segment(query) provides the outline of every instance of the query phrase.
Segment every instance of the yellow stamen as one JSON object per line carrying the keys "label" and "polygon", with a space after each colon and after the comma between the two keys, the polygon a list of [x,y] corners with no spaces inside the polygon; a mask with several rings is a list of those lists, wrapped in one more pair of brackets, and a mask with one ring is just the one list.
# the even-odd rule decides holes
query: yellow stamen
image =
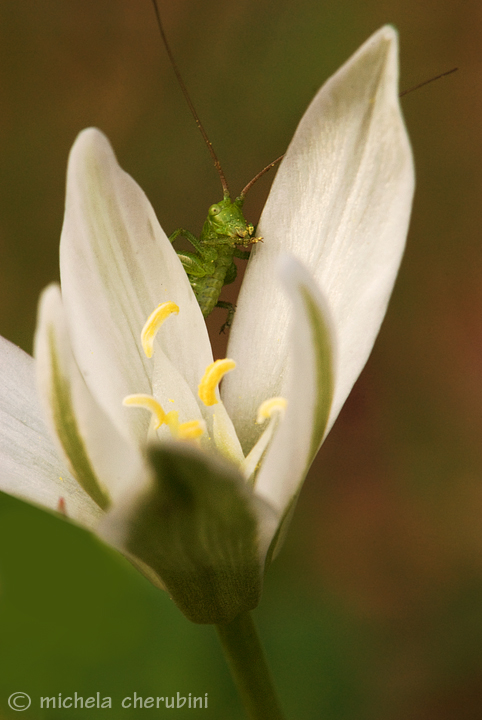
{"label": "yellow stamen", "polygon": [[163,423],[166,422],[166,414],[158,401],[157,401],[151,396],[144,394],[135,394],[126,396],[123,400],[123,405],[137,407],[146,409],[150,411],[155,419],[154,430],[160,428]]}
{"label": "yellow stamen", "polygon": [[274,433],[284,415],[287,404],[286,398],[280,397],[273,397],[265,401],[259,406],[256,421],[258,425],[269,419],[269,423],[248,455],[243,462],[242,467],[246,478],[254,485],[256,477],[256,471],[259,469],[261,461],[274,435]]}
{"label": "yellow stamen", "polygon": [[235,361],[227,358],[216,360],[207,367],[204,375],[198,387],[198,393],[201,400],[207,407],[218,403],[216,395],[216,390],[219,383],[225,374],[236,367]]}
{"label": "yellow stamen", "polygon": [[159,329],[166,319],[173,313],[179,314],[179,308],[174,302],[170,301],[158,305],[156,309],[150,314],[141,332],[141,340],[142,346],[147,357],[151,359],[153,352],[153,346],[154,340]]}
{"label": "yellow stamen", "polygon": [[284,414],[287,404],[286,398],[281,397],[274,397],[265,401],[259,406],[256,421],[257,424],[261,424],[266,420],[271,418],[274,413],[279,413],[282,415]]}

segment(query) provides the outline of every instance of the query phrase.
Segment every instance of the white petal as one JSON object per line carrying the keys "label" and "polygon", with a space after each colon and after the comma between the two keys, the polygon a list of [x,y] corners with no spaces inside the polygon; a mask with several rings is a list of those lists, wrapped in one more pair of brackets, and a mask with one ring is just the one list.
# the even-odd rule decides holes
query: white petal
{"label": "white petal", "polygon": [[97,129],[87,129],[80,134],[71,151],[68,172],[66,208],[60,252],[62,291],[76,359],[88,385],[105,410],[119,427],[129,426],[132,414],[119,412],[122,400],[129,393],[151,393],[152,362],[145,357],[140,344],[140,334],[147,317],[159,303],[170,300],[180,307],[179,315],[168,320],[156,339],[157,353],[161,347],[181,373],[194,393],[207,364],[213,360],[204,320],[186,275],[171,244],[162,230],[148,201],[141,189],[118,165],[108,141]]}
{"label": "white petal", "polygon": [[223,399],[231,415],[241,419],[237,429],[245,449],[250,449],[256,437],[252,419],[258,405],[267,397],[283,394],[287,375],[289,306],[273,270],[280,252],[288,251],[304,262],[322,288],[335,323],[338,350],[336,390],[329,425],[333,422],[367,359],[383,318],[402,255],[408,226],[414,183],[412,156],[398,101],[397,34],[388,26],[376,32],[322,88],[303,117],[272,187],[259,227],[264,243],[255,247],[245,276],[231,333],[228,354],[239,363],[236,371],[224,380]]}
{"label": "white petal", "polygon": [[284,517],[291,504],[296,498],[303,480],[325,434],[332,403],[335,383],[334,372],[336,357],[333,334],[333,324],[325,301],[307,269],[292,257],[284,257],[280,265],[284,288],[294,311],[290,329],[290,369],[286,395],[287,405],[285,414],[264,459],[255,482],[255,492],[276,510],[280,519]]}
{"label": "white petal", "polygon": [[35,343],[39,389],[53,433],[57,437],[59,450],[65,455],[66,460],[78,482],[103,510],[130,485],[135,485],[145,472],[140,454],[116,429],[113,424],[96,402],[81,375],[73,357],[58,286],[52,285],[45,290],[41,297]]}
{"label": "white petal", "polygon": [[35,364],[33,359],[19,348],[0,337],[0,490],[53,510],[59,509],[59,499],[63,499],[67,516],[90,529],[96,524],[101,514],[99,508],[82,489],[59,458],[42,417],[42,413],[37,397],[35,381]]}

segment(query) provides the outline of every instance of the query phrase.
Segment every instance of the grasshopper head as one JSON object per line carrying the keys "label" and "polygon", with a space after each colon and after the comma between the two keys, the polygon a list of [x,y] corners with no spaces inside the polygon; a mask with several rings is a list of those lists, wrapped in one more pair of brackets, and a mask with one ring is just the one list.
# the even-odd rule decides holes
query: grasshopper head
{"label": "grasshopper head", "polygon": [[221,201],[211,206],[208,212],[208,216],[203,229],[203,234],[211,239],[216,240],[220,244],[241,245],[250,245],[253,241],[254,227],[246,221],[240,205],[237,201],[232,202],[229,196],[225,196]]}

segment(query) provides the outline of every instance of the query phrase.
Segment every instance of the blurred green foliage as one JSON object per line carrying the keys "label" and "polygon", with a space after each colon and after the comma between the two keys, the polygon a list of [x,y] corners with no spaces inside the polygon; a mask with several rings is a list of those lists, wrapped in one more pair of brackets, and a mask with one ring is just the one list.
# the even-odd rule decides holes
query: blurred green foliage
{"label": "blurred green foliage", "polygon": [[[416,158],[418,186],[407,251],[393,299],[375,351],[311,472],[284,551],[270,572],[263,600],[256,614],[288,717],[304,720],[468,720],[482,715],[482,302],[480,77],[482,72],[479,1],[356,0],[235,0],[178,0],[163,9],[175,54],[234,192],[285,149],[308,102],[324,80],[380,25],[392,21],[401,33],[401,87],[405,88],[457,65],[460,72],[404,98],[403,104]],[[79,129],[96,124],[109,136],[121,163],[144,188],[167,232],[181,225],[198,232],[209,205],[220,197],[220,185],[168,66],[148,0],[2,0],[0,10],[0,334],[31,351],[38,292],[56,278],[67,154]],[[0,503],[0,717],[18,717],[5,704],[10,693],[112,695],[114,710],[90,710],[88,717],[139,717],[139,711],[117,710],[116,702],[135,691],[140,695],[209,694],[209,719],[243,718],[212,628],[188,624],[166,595],[155,590],[121,558],[81,530],[4,495]],[[265,177],[246,202],[247,216],[256,222],[271,180]],[[23,718],[83,718],[87,711],[32,709]],[[210,323],[215,335],[221,322],[214,312]]]}

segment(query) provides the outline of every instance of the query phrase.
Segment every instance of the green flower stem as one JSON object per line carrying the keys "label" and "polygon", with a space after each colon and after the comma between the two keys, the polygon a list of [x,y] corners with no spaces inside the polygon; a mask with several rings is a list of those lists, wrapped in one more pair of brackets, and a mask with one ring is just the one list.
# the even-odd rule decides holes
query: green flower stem
{"label": "green flower stem", "polygon": [[254,622],[249,612],[239,614],[231,623],[216,626],[227,662],[248,716],[249,720],[284,720],[284,716],[281,710],[275,691],[273,682],[257,632]]}

